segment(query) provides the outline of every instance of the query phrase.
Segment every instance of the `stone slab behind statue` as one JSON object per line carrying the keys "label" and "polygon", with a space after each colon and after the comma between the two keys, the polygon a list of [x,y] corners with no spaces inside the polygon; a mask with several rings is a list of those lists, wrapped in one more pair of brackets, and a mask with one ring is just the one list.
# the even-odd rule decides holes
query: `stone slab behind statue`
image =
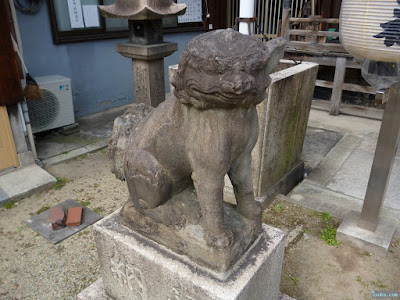
{"label": "stone slab behind statue", "polygon": [[[287,193],[302,179],[303,171],[303,164],[301,156],[312,100],[318,69],[318,64],[310,62],[305,62],[295,65],[293,61],[281,60],[278,68],[282,69],[271,74],[271,85],[267,88],[268,98],[257,106],[259,121],[259,139],[252,152],[253,176],[256,197],[260,197],[269,204],[269,199],[277,193]],[[276,185],[286,175],[286,182],[291,182],[291,186],[281,182],[283,189]],[[301,167],[300,178],[298,178],[297,166]],[[291,176],[297,177],[297,182],[291,180]]]}
{"label": "stone slab behind statue", "polygon": [[228,273],[215,273],[193,262],[186,257],[175,253],[164,247],[132,231],[121,225],[117,211],[96,224],[94,230],[101,268],[104,291],[98,287],[99,283],[95,283],[92,289],[84,290],[77,299],[104,299],[105,292],[116,299],[141,299],[145,300],[172,299],[233,300],[237,299],[274,300],[280,298],[279,287],[284,249],[284,234],[279,230],[264,224],[261,236]]}

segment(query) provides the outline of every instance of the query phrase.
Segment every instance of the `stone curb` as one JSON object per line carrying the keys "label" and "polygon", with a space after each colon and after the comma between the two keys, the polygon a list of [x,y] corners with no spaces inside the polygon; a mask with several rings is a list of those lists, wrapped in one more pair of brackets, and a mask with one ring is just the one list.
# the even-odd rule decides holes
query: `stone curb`
{"label": "stone curb", "polygon": [[79,156],[99,150],[107,147],[109,142],[109,138],[107,138],[85,146],[80,148],[75,149],[65,154],[60,154],[56,156],[48,158],[49,159],[42,160],[43,165],[45,166],[49,166],[64,162],[65,162]]}
{"label": "stone curb", "polygon": [[50,187],[56,183],[56,178],[38,166],[34,164],[29,166],[20,168],[10,173],[4,175],[0,177],[0,204],[1,206],[8,202],[12,201],[16,201],[28,196],[36,192],[46,189]]}

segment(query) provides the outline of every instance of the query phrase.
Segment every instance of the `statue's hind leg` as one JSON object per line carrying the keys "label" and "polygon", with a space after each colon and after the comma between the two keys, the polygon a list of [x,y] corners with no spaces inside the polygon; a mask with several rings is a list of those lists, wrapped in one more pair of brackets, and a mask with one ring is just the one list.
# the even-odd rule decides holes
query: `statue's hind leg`
{"label": "statue's hind leg", "polygon": [[128,151],[125,156],[124,173],[130,196],[130,200],[137,210],[143,212],[149,209],[153,209],[164,203],[171,198],[172,192],[172,183],[167,173],[152,154],[143,150],[137,150],[135,151]]}
{"label": "statue's hind leg", "polygon": [[[125,176],[130,196],[128,203],[124,207],[121,213],[128,219],[132,209],[132,205],[143,215],[149,217],[157,223],[161,223],[168,226],[181,227],[185,222],[185,217],[176,211],[172,206],[164,205],[173,195],[173,185],[170,177],[151,153],[141,150],[136,150],[126,154],[124,170],[125,170]],[[142,220],[143,222],[141,230],[150,226],[146,220]],[[136,222],[140,222],[138,219]]]}

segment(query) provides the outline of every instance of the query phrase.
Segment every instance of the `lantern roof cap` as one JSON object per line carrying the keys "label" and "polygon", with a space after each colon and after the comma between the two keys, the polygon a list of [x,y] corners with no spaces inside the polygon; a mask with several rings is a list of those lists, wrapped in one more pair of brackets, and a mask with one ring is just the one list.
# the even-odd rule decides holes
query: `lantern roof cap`
{"label": "lantern roof cap", "polygon": [[122,18],[134,20],[143,20],[160,19],[165,17],[181,15],[185,13],[186,9],[186,4],[177,4],[170,0],[157,0],[159,1],[151,0],[116,0],[115,4],[104,6],[106,5],[100,5],[98,6],[101,12],[104,17],[117,18]]}

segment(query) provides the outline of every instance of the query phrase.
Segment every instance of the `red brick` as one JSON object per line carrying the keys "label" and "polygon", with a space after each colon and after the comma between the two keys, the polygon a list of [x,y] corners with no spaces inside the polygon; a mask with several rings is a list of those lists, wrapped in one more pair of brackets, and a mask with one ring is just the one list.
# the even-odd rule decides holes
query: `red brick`
{"label": "red brick", "polygon": [[68,214],[66,224],[66,226],[70,227],[71,226],[76,226],[81,225],[82,211],[82,207],[73,207],[68,209]]}
{"label": "red brick", "polygon": [[58,206],[50,208],[49,213],[50,211],[50,220],[52,227],[53,230],[57,230],[65,227],[65,215],[64,210],[62,206]]}

